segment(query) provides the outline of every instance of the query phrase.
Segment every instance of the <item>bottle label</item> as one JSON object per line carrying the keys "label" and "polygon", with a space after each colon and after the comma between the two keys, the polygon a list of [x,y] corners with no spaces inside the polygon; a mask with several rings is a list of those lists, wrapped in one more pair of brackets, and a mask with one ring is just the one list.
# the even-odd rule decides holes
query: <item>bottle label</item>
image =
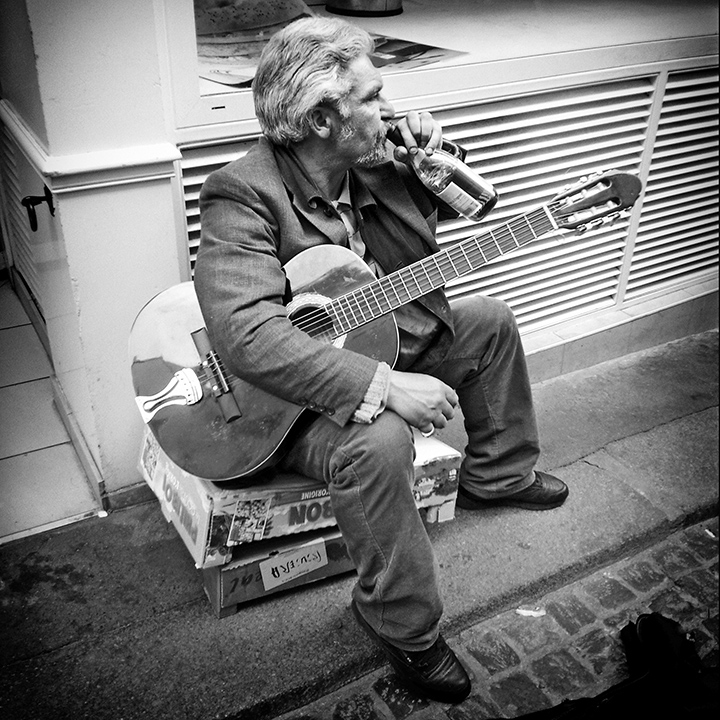
{"label": "bottle label", "polygon": [[436,193],[439,198],[459,213],[470,218],[485,206],[478,200],[452,182],[442,191]]}

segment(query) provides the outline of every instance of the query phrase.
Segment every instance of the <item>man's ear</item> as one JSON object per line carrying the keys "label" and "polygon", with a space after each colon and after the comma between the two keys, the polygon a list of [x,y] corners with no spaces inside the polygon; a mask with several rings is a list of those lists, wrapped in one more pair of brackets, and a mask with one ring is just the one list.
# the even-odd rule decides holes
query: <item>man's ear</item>
{"label": "man's ear", "polygon": [[322,139],[328,139],[332,134],[339,119],[337,112],[332,108],[325,105],[317,106],[311,113],[310,118],[310,127],[312,132]]}

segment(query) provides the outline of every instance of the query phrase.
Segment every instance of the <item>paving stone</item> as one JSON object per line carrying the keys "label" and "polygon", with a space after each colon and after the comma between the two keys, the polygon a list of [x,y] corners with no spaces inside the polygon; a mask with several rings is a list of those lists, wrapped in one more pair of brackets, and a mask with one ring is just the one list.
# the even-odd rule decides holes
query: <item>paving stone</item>
{"label": "paving stone", "polygon": [[602,607],[613,610],[621,607],[637,599],[637,596],[626,586],[610,576],[605,575],[598,578],[591,580],[584,584],[585,591],[599,603]]}
{"label": "paving stone", "polygon": [[704,627],[699,627],[695,626],[687,635],[692,642],[696,652],[703,659],[711,653],[713,648],[715,645],[714,639],[707,633]]}
{"label": "paving stone", "polygon": [[429,708],[423,709],[414,712],[409,720],[448,720],[447,714],[445,713],[444,708],[440,705],[433,704]]}
{"label": "paving stone", "polygon": [[718,615],[714,617],[708,617],[702,621],[703,626],[707,629],[716,642],[720,641],[719,630],[719,620]]}
{"label": "paving stone", "polygon": [[718,557],[718,538],[717,523],[713,523],[711,526],[701,527],[696,526],[688,529],[684,535],[683,539],[688,547],[699,556],[706,560],[710,560]]}
{"label": "paving stone", "polygon": [[552,702],[527,674],[518,673],[499,680],[491,686],[489,691],[492,699],[501,711],[508,717],[512,717],[533,711],[544,709],[552,706]]}
{"label": "paving stone", "polygon": [[378,695],[386,704],[396,720],[401,720],[407,717],[418,709],[428,707],[430,702],[427,699],[420,697],[403,684],[399,677],[393,673],[379,679],[374,683],[373,688]]}
{"label": "paving stone", "polygon": [[675,587],[662,593],[650,603],[650,610],[653,612],[658,612],[683,624],[691,622],[697,617],[697,608],[686,599]]}
{"label": "paving stone", "polygon": [[493,703],[483,698],[472,695],[460,705],[451,707],[446,711],[446,715],[449,720],[489,720],[499,717],[499,710]]}
{"label": "paving stone", "polygon": [[514,613],[501,624],[501,631],[524,652],[529,654],[542,649],[550,649],[567,639],[567,635],[552,616],[548,613],[539,618],[523,616]]}
{"label": "paving stone", "polygon": [[597,675],[601,675],[611,668],[624,665],[625,659],[625,653],[620,639],[617,633],[601,629],[592,629],[577,639],[574,644],[578,654],[590,664]]}
{"label": "paving stone", "polygon": [[636,604],[626,608],[604,619],[603,625],[615,633],[619,633],[628,623],[636,621],[639,615],[651,612],[650,607],[643,604]]}
{"label": "paving stone", "polygon": [[700,566],[701,562],[696,555],[685,548],[674,545],[665,545],[653,552],[652,556],[669,577],[674,579],[691,569]]}
{"label": "paving stone", "polygon": [[574,595],[570,594],[565,596],[557,597],[547,602],[546,609],[562,628],[571,635],[575,634],[584,627],[592,623],[596,620],[596,615]]}
{"label": "paving stone", "polygon": [[593,685],[595,681],[594,675],[566,649],[559,649],[542,657],[531,663],[532,670],[541,682],[559,695],[566,697],[583,690]]}
{"label": "paving stone", "polygon": [[490,675],[510,668],[519,664],[520,659],[517,653],[495,633],[489,632],[469,641],[468,650]]}
{"label": "paving stone", "polygon": [[333,720],[379,720],[381,716],[376,711],[373,700],[368,694],[357,694],[338,703],[335,708],[333,714]]}
{"label": "paving stone", "polygon": [[710,607],[716,607],[718,603],[718,592],[717,579],[711,571],[701,568],[676,580],[678,586],[688,593],[700,603]]}
{"label": "paving stone", "polygon": [[633,588],[642,592],[649,592],[662,586],[667,580],[667,576],[651,563],[646,560],[642,560],[632,563],[618,571],[618,575]]}

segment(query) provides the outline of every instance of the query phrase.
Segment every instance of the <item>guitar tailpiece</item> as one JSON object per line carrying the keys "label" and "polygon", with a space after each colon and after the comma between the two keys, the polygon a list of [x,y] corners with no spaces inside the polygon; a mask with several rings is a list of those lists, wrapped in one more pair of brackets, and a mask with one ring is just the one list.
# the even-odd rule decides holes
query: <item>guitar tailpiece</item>
{"label": "guitar tailpiece", "polygon": [[159,410],[170,405],[191,405],[200,401],[203,396],[202,386],[196,374],[190,368],[184,368],[176,372],[163,390],[151,396],[136,396],[136,402],[145,423],[149,423]]}

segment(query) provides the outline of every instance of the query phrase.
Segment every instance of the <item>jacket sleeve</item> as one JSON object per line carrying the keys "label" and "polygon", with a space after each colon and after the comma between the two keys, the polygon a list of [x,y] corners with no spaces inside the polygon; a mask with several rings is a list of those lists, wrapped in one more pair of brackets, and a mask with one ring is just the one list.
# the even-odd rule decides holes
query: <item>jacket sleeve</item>
{"label": "jacket sleeve", "polygon": [[200,198],[202,232],[194,279],[199,302],[213,346],[233,374],[278,397],[327,415],[341,426],[349,421],[364,398],[378,367],[377,361],[313,338],[293,326],[287,316],[283,301],[286,291],[286,279],[278,255],[281,229],[276,218],[282,213],[272,204],[280,202],[277,192],[258,192],[237,173],[222,169],[212,174],[204,184]]}

